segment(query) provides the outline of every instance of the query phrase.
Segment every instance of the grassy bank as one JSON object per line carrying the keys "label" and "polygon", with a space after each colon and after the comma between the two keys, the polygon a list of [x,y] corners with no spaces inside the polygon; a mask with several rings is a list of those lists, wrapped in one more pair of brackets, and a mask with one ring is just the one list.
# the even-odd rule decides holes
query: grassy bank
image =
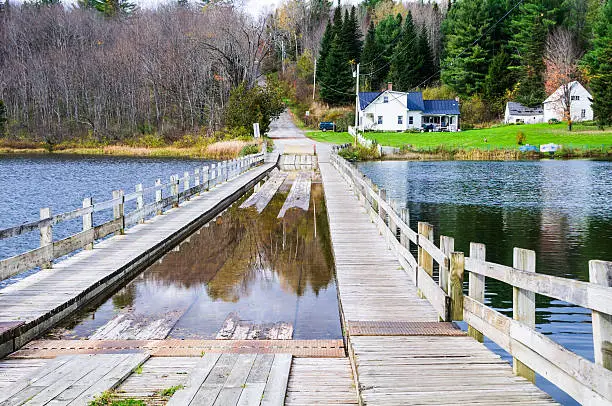
{"label": "grassy bank", "polygon": [[231,159],[239,156],[257,152],[260,148],[260,142],[253,140],[233,140],[204,143],[194,143],[190,145],[186,143],[176,143],[172,145],[163,145],[147,146],[118,144],[114,145],[107,145],[91,143],[84,144],[66,143],[51,146],[42,143],[10,141],[4,140],[0,142],[0,154],[50,154],[105,155],[114,156],[147,157],[199,158],[204,159]]}
{"label": "grassy bank", "polygon": [[320,131],[307,131],[306,136],[316,141],[320,142],[338,144],[342,144],[354,142],[354,138],[346,132],[336,132],[328,131],[324,132]]}
{"label": "grassy bank", "polygon": [[412,148],[430,148],[439,146],[461,148],[475,148],[487,150],[517,148],[517,133],[522,132],[525,137],[524,144],[538,145],[552,143],[560,144],[566,147],[586,149],[600,149],[602,145],[612,146],[612,128],[603,131],[594,126],[588,126],[576,124],[572,132],[567,131],[567,125],[561,124],[506,125],[487,129],[468,130],[454,133],[380,133],[374,132],[364,133],[365,137],[374,140],[383,145],[401,147],[408,145]]}

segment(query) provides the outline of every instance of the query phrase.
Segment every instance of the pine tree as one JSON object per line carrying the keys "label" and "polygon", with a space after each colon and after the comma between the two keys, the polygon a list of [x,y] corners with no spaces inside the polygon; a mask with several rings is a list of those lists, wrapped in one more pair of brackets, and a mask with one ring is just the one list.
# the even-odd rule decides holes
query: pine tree
{"label": "pine tree", "polygon": [[[459,94],[465,96],[482,92],[490,58],[491,40],[489,36],[484,34],[494,21],[489,12],[487,0],[457,0],[452,6],[442,26],[443,33],[445,37],[445,56],[441,62],[442,68],[441,77],[443,82]],[[473,44],[475,40],[485,35],[477,44]]]}
{"label": "pine tree", "polygon": [[332,42],[330,51],[326,58],[325,67],[327,77],[325,83],[321,83],[320,90],[321,99],[332,105],[340,105],[348,103],[353,100],[352,91],[354,80],[352,74],[352,69],[344,51],[342,38],[336,34]]}
{"label": "pine tree", "polygon": [[410,10],[405,18],[400,40],[395,47],[393,52],[391,64],[390,76],[397,90],[407,91],[419,84],[421,76],[421,69],[423,64],[422,57],[419,53],[419,37],[416,31]]}
{"label": "pine tree", "polygon": [[590,86],[593,96],[593,102],[592,106],[595,117],[600,127],[612,125],[612,0],[607,0],[600,12],[599,17],[595,23],[594,36],[592,44],[592,50],[585,55],[584,62],[588,77],[590,78]]}
{"label": "pine tree", "polygon": [[376,31],[373,20],[371,22],[366,37],[361,56],[361,71],[363,74],[364,80],[363,89],[370,91],[379,88],[384,79],[384,76],[380,74],[384,67],[385,61],[381,58],[382,52],[382,48],[376,38]]}
{"label": "pine tree", "polygon": [[322,38],[321,43],[319,54],[317,61],[317,71],[316,73],[318,81],[323,83],[327,83],[328,79],[327,80],[326,60],[331,48],[333,37],[333,26],[329,20]]}
{"label": "pine tree", "polygon": [[342,11],[339,5],[338,3],[338,5],[334,11],[334,13],[332,21],[332,26],[333,30],[332,35],[332,41],[334,37],[336,35],[342,35],[343,20],[342,17]]}
{"label": "pine tree", "polygon": [[347,60],[350,60],[351,47],[352,39],[352,34],[350,18],[349,11],[345,10],[344,16],[341,29],[339,30],[342,47],[347,57]]}
{"label": "pine tree", "polygon": [[348,47],[348,59],[359,63],[361,54],[363,43],[361,39],[362,35],[356,13],[356,7],[352,6],[348,21],[345,21],[345,25],[344,30],[346,33],[346,40]]}
{"label": "pine tree", "polygon": [[554,5],[555,1],[528,0],[519,7],[519,11],[512,20],[510,26],[512,37],[509,43],[512,48],[516,50],[514,56],[518,65],[515,69],[517,73],[518,85],[516,101],[529,106],[537,106],[546,98],[543,75],[545,70],[543,58],[546,38],[549,27],[556,23],[554,19],[559,10]]}
{"label": "pine tree", "polygon": [[437,72],[432,52],[429,43],[426,28],[423,26],[420,34],[417,48],[420,59],[419,82],[415,86],[423,87],[437,79]]}
{"label": "pine tree", "polygon": [[484,95],[494,113],[498,115],[502,113],[504,106],[504,99],[506,92],[512,88],[515,83],[512,72],[509,68],[511,64],[511,59],[509,55],[503,51],[499,53],[492,59],[485,81],[484,88]]}
{"label": "pine tree", "polygon": [[376,26],[375,35],[375,39],[377,46],[378,58],[374,64],[367,65],[363,64],[362,73],[370,75],[371,81],[371,90],[379,89],[383,86],[389,73],[391,63],[391,59],[394,47],[399,40],[402,32],[402,17],[399,13],[396,17],[389,15]]}

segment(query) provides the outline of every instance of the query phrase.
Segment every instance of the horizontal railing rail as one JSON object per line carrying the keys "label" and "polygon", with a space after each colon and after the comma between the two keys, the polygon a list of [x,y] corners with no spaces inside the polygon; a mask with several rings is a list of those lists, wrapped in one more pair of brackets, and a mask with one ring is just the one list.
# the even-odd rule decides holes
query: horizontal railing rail
{"label": "horizontal railing rail", "polygon": [[[264,162],[264,152],[232,160],[215,163],[195,169],[193,173],[185,172],[182,177],[174,174],[167,183],[162,183],[161,179],[157,179],[154,186],[143,188],[142,184],[136,185],[134,191],[126,194],[121,190],[113,191],[112,199],[95,203],[91,197],[83,200],[82,208],[58,214],[52,215],[50,208],[41,208],[39,220],[0,230],[0,240],[17,237],[21,235],[37,231],[40,233],[40,246],[24,253],[0,260],[0,281],[36,267],[51,268],[53,261],[79,249],[92,249],[94,242],[111,234],[122,234],[127,227],[144,222],[146,218],[160,214],[169,207],[178,207],[179,203],[230,179]],[[53,226],[81,217],[83,224],[82,231],[57,241],[53,241]],[[94,214],[113,208],[113,219],[94,226]],[[136,200],[136,208],[129,212],[125,212],[125,203]],[[147,203],[145,199],[147,192],[155,192],[155,200]]]}
{"label": "horizontal railing rail", "polygon": [[[589,260],[590,283],[536,273],[535,252],[515,247],[512,267],[486,261],[486,248],[485,244],[471,243],[469,257],[454,250],[454,238],[440,235],[439,247],[434,242],[433,226],[425,222],[418,222],[418,231],[411,230],[408,209],[400,208],[397,202],[388,198],[385,190],[377,187],[355,167],[337,154],[338,148],[334,148],[330,160],[349,184],[386,240],[389,248],[394,250],[402,266],[416,285],[419,295],[428,299],[443,321],[465,321],[468,325],[468,334],[482,342],[485,335],[513,356],[513,373],[535,382],[535,373],[540,374],[582,404],[600,405],[612,403],[612,262]],[[593,343],[595,363],[576,354],[535,330],[535,294],[542,295],[588,309],[592,312]],[[510,285],[513,291],[513,316],[509,317],[484,304],[486,278],[494,279]],[[468,276],[467,294],[463,287],[464,276]],[[437,263],[438,273],[434,274],[434,263]],[[417,258],[413,257],[412,251],[417,251]]]}

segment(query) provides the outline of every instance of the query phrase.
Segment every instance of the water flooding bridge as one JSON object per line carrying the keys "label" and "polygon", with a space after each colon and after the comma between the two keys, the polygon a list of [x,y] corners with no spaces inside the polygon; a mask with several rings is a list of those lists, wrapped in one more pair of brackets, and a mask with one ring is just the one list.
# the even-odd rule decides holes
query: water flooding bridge
{"label": "water flooding bridge", "polygon": [[[538,373],[582,404],[612,405],[612,262],[590,261],[590,284],[536,273],[534,251],[515,248],[512,265],[487,262],[485,244],[471,243],[469,255],[455,251],[452,237],[440,236],[439,245],[433,241],[434,229],[422,221],[416,231],[409,227],[409,215],[346,160],[320,145],[315,156],[310,145],[278,140],[284,154],[260,154],[201,168],[146,189],[139,184],[131,194],[115,193],[112,200],[97,203],[86,198],[81,209],[56,215],[44,208],[39,221],[0,230],[2,240],[31,232],[40,232],[40,248],[0,261],[0,278],[11,282],[0,289],[0,388],[0,405],[70,405],[103,404],[131,400],[137,404],[205,405],[418,404],[554,404],[552,398],[533,384]],[[197,298],[151,319],[136,319],[127,312],[105,319],[101,310],[72,319],[77,314],[117,296],[128,285],[139,291],[150,285],[134,285],[140,275],[165,275],[188,267],[190,284],[198,280],[196,262],[186,264],[177,251],[194,252],[193,256],[213,265],[231,243],[258,265],[255,285],[270,281],[281,266],[285,270],[278,289],[261,291],[269,301],[269,323],[247,323],[240,315],[258,304],[232,307],[240,299],[222,282],[240,272],[242,260],[225,257],[220,271],[205,277],[207,296],[203,299],[199,288],[191,291]],[[535,294],[573,303],[592,311],[595,363],[571,352],[535,330]],[[513,294],[512,319],[485,305],[484,295],[488,277],[507,283]],[[305,312],[306,302],[284,295],[288,290],[304,291],[302,270],[316,262],[320,277],[308,276],[318,295],[333,286],[333,301],[316,302]],[[275,226],[232,242],[238,232],[226,214],[239,209],[253,213],[248,222],[266,214]],[[72,219],[82,219],[82,232],[59,240],[53,239],[53,225]],[[59,325],[72,332],[89,324],[97,326],[92,335],[50,337],[48,333]],[[336,277],[329,277],[324,255],[310,235],[328,241]],[[482,344],[485,336],[513,356],[512,366]],[[309,320],[335,315],[342,330],[336,337],[332,318],[321,324]],[[92,214],[112,210],[107,221],[95,225]],[[146,300],[165,304],[162,290],[155,290]],[[324,202],[315,202],[315,184],[319,182]],[[323,326],[314,338],[307,332],[312,325]],[[21,273],[37,266],[40,270],[20,279]],[[221,303],[221,319],[209,318]],[[293,227],[294,221],[308,221],[308,228]],[[320,259],[298,264],[298,256]],[[209,237],[195,235],[212,226]],[[187,294],[182,290],[172,296],[179,301]],[[162,276],[152,279],[155,286],[164,284]],[[184,330],[176,328],[188,319],[192,321]],[[455,323],[462,321],[468,325],[466,332]],[[280,265],[269,259],[283,257]],[[287,312],[296,316],[287,323]],[[290,189],[279,198],[282,188]]]}

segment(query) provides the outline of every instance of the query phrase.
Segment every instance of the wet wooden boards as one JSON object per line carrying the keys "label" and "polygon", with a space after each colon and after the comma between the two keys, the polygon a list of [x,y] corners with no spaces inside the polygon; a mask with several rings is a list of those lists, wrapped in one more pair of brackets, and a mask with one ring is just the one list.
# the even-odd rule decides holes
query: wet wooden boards
{"label": "wet wooden boards", "polygon": [[312,174],[311,172],[300,171],[302,172],[299,172],[283,205],[277,217],[281,219],[290,208],[297,208],[307,211],[309,207],[311,190]]}
{"label": "wet wooden boards", "polygon": [[272,171],[271,176],[261,188],[250,196],[239,208],[245,208],[255,206],[256,210],[260,213],[262,212],[272,199],[275,194],[287,177],[287,173],[279,171],[276,169]]}

